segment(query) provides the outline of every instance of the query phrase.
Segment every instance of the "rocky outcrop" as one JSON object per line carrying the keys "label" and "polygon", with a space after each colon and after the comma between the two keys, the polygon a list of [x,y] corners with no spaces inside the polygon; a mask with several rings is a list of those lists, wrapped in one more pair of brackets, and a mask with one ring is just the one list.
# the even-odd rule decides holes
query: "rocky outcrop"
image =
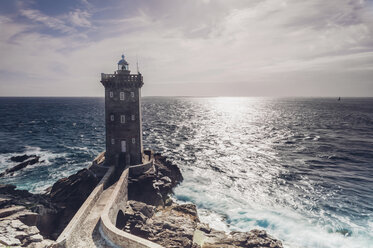
{"label": "rocky outcrop", "polygon": [[172,193],[173,188],[179,183],[183,180],[183,178],[179,168],[165,159],[167,158],[159,154],[154,154],[154,168],[139,176],[135,177],[134,176],[129,179],[128,192],[128,197],[130,200],[134,200],[146,203],[154,206],[165,205],[170,204],[169,194]]}
{"label": "rocky outcrop", "polygon": [[[198,217],[196,205],[190,204],[175,204],[169,197],[174,187],[183,180],[181,173],[178,167],[167,161],[165,157],[156,153],[154,167],[141,176],[129,178],[129,201],[124,213],[118,216],[116,227],[159,244],[165,247],[184,248],[240,247],[257,248],[282,248],[281,242],[271,237],[264,230],[253,230],[249,232],[236,232],[226,233],[212,229],[207,224],[201,223]],[[11,185],[0,185],[0,245],[30,247],[49,247],[66,226],[99,181],[104,173],[102,168],[94,166],[88,169],[84,169],[69,177],[58,180],[45,194],[32,194],[24,190],[17,190]]]}
{"label": "rocky outcrop", "polygon": [[0,177],[2,177],[6,175],[11,175],[15,172],[20,170],[30,165],[32,165],[38,163],[42,163],[45,161],[39,161],[40,157],[35,155],[25,155],[27,154],[20,156],[14,156],[10,158],[11,161],[16,162],[22,162],[15,166],[6,170],[2,173],[0,173]]}
{"label": "rocky outcrop", "polygon": [[153,206],[143,203],[130,200],[125,213],[125,224],[122,229],[133,234],[157,243],[165,247],[198,247],[193,242],[193,236],[198,222],[199,222],[195,205],[191,204],[175,205],[157,209]]}
{"label": "rocky outcrop", "polygon": [[[58,180],[53,186],[48,189],[46,194],[32,194],[25,190],[17,190],[15,186],[11,185],[0,185],[0,245],[11,246],[34,247],[48,247],[59,235],[67,225],[79,208],[95,187],[103,175],[102,170],[92,166],[90,169],[84,169],[69,177]],[[15,160],[26,159],[27,162],[29,158],[24,157],[22,158],[15,158]]]}
{"label": "rocky outcrop", "polygon": [[48,197],[40,195],[34,195],[24,190],[16,190],[14,185],[0,185],[0,244],[7,246],[38,247],[46,247],[54,242],[51,240],[43,237],[42,232],[43,228],[47,226],[47,222],[45,222],[45,216],[57,214],[57,209],[49,202]]}
{"label": "rocky outcrop", "polygon": [[118,217],[116,226],[125,231],[157,243],[165,247],[195,248],[200,247],[206,248],[237,247],[260,248],[283,248],[282,243],[270,236],[264,230],[252,230],[249,232],[235,232],[227,233],[215,230],[211,228],[206,224],[200,222],[197,212],[197,207],[193,204],[174,204],[169,196],[175,186],[183,180],[181,173],[178,167],[169,162],[159,154],[155,154],[155,168],[140,176],[129,180],[129,201],[124,214]]}
{"label": "rocky outcrop", "polygon": [[29,159],[31,158],[35,158],[39,156],[35,155],[31,155],[23,154],[25,155],[16,156],[12,156],[10,159],[11,161],[16,162],[24,162],[24,161]]}
{"label": "rocky outcrop", "polygon": [[264,230],[252,230],[249,232],[235,232],[227,233],[210,228],[207,224],[201,223],[198,217],[196,206],[193,204],[174,204],[164,207],[157,207],[140,202],[134,201],[129,201],[124,215],[118,223],[117,221],[117,227],[125,231],[157,243],[165,247],[196,248],[196,247],[211,248],[232,247],[265,248],[283,248],[281,242],[268,235]]}
{"label": "rocky outcrop", "polygon": [[59,180],[52,186],[48,195],[51,201],[54,205],[58,206],[59,211],[58,218],[54,224],[54,228],[53,239],[57,239],[58,236],[63,230],[67,225],[83,203],[90,194],[97,184],[101,178],[94,173],[89,169],[82,169],[76,173],[66,178],[63,178]]}
{"label": "rocky outcrop", "polygon": [[207,233],[202,231],[202,235],[205,239],[202,246],[204,248],[217,248],[224,247],[229,248],[233,247],[252,248],[283,248],[281,241],[275,239],[269,235],[263,230],[254,229],[248,232],[232,232],[228,234],[226,233],[213,230]]}

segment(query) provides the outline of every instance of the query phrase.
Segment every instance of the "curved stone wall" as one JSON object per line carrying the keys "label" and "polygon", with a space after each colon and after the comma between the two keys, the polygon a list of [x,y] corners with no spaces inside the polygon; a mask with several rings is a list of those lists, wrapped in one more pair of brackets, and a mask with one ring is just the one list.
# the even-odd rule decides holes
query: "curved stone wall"
{"label": "curved stone wall", "polygon": [[152,168],[154,163],[154,156],[153,151],[149,150],[145,151],[144,150],[144,154],[147,159],[141,164],[129,166],[129,170],[130,176],[135,175],[140,175]]}
{"label": "curved stone wall", "polygon": [[114,170],[114,167],[110,167],[104,176],[79,209],[66,227],[60,235],[56,241],[56,247],[64,247],[70,237],[71,239],[72,234],[76,233],[79,228],[81,228],[82,224],[99,198],[109,177]]}
{"label": "curved stone wall", "polygon": [[101,216],[100,230],[102,237],[106,238],[109,242],[121,247],[136,248],[162,248],[162,246],[142,238],[136,236],[118,229],[115,225],[117,216],[120,209],[123,213],[128,199],[128,183],[129,169],[127,168],[122,174],[115,187],[115,188],[104,209]]}
{"label": "curved stone wall", "polygon": [[154,159],[151,159],[151,161],[138,165],[129,166],[130,173],[131,177],[133,175],[138,175],[142,174],[150,169],[153,165]]}

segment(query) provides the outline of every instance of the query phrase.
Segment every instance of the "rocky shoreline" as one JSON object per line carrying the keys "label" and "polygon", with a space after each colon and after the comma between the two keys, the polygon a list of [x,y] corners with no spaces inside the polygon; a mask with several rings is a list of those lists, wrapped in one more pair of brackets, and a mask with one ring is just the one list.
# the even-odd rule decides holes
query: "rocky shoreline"
{"label": "rocky shoreline", "polygon": [[[190,204],[177,204],[170,198],[173,188],[184,179],[178,167],[169,162],[165,157],[155,153],[155,168],[137,177],[131,176],[129,181],[128,190],[129,201],[125,212],[117,219],[116,227],[159,244],[165,247],[195,248],[200,247],[259,247],[283,248],[281,242],[271,237],[264,230],[253,230],[249,232],[235,232],[227,233],[212,229],[206,223],[201,223],[198,217],[196,205]],[[11,247],[52,247],[54,242],[103,176],[102,171],[93,165],[88,169],[84,169],[69,177],[58,180],[45,194],[32,194],[24,190],[17,190],[13,185],[0,185],[0,244]]]}

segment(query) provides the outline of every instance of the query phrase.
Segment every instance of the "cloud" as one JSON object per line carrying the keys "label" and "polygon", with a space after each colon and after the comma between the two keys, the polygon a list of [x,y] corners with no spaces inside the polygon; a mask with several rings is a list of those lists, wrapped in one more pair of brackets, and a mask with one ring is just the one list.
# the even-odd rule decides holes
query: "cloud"
{"label": "cloud", "polygon": [[84,27],[90,27],[91,25],[91,23],[89,19],[91,15],[91,14],[86,11],[83,11],[79,9],[76,9],[76,10],[69,13],[69,17],[70,21],[73,25],[73,26]]}
{"label": "cloud", "polygon": [[[114,6],[97,6],[93,5],[77,8],[57,16],[47,16],[39,10],[24,7],[19,10],[23,17],[27,17],[33,23],[23,23],[9,16],[0,17],[0,23],[5,31],[0,39],[0,51],[6,59],[0,60],[0,78],[7,79],[25,88],[24,94],[28,94],[35,84],[44,91],[39,94],[54,95],[102,95],[102,89],[98,81],[100,72],[109,73],[115,71],[115,64],[124,51],[131,65],[135,65],[136,55],[139,59],[140,68],[145,78],[147,87],[155,89],[156,85],[170,85],[174,95],[180,85],[180,95],[184,93],[185,85],[225,85],[224,90],[214,92],[213,86],[210,94],[225,92],[229,95],[229,85],[244,86],[263,85],[263,89],[254,91],[260,93],[265,92],[265,87],[276,88],[283,83],[278,80],[285,80],[298,83],[291,90],[291,95],[303,94],[305,86],[312,83],[312,79],[318,80],[317,85],[332,94],[329,74],[333,74],[333,80],[338,81],[349,89],[347,78],[351,79],[356,86],[369,84],[373,61],[373,19],[369,12],[371,8],[369,3],[363,1],[333,0],[327,2],[319,0],[303,2],[291,0],[235,1],[180,1],[176,0],[171,2],[158,2],[136,1],[123,6],[118,4],[117,8],[123,8],[123,15],[114,15]],[[60,32],[60,35],[38,31],[35,26],[40,25]],[[198,87],[192,87],[187,94],[199,94]],[[10,76],[18,73],[25,76],[16,79]]]}
{"label": "cloud", "polygon": [[34,9],[20,9],[20,14],[25,17],[26,17],[31,20],[42,24],[46,26],[47,27],[60,31],[64,33],[71,33],[75,31],[73,28],[65,24],[63,20],[53,17],[48,16],[43,14],[38,10]]}

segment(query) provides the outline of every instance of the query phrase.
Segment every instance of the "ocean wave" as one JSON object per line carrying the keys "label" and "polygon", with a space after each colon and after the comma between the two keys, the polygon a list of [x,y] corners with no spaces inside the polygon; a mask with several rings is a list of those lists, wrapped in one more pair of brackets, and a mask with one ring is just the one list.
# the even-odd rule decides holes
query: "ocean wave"
{"label": "ocean wave", "polygon": [[[372,179],[373,171],[372,130],[373,116],[372,99],[345,99],[342,104],[331,99],[219,98],[145,98],[143,102],[143,129],[144,145],[166,156],[181,169],[185,181],[175,189],[175,198],[180,201],[196,203],[201,219],[222,230],[249,230],[256,227],[266,229],[269,233],[282,240],[286,247],[319,248],[369,248],[373,242],[372,217],[373,194]],[[86,166],[105,147],[104,106],[102,99],[77,99],[27,100],[23,99],[13,100],[17,107],[0,109],[0,119],[4,126],[0,133],[0,170],[10,167],[9,157],[24,152],[24,144],[30,145],[29,150],[51,153],[42,155],[49,165],[29,169],[14,176],[0,180],[34,192],[40,192],[60,178],[68,176]],[[17,125],[20,116],[24,116],[22,125]]]}
{"label": "ocean wave", "polygon": [[[337,247],[342,248],[367,248],[371,246],[373,240],[365,230],[366,227],[353,225],[349,218],[339,219],[340,223],[345,223],[345,225],[341,225],[334,223],[315,223],[310,216],[306,216],[289,208],[272,208],[264,209],[263,205],[251,204],[244,206],[239,206],[248,202],[239,202],[231,198],[227,198],[222,195],[219,196],[207,191],[192,190],[190,186],[185,188],[182,186],[176,189],[176,199],[182,202],[191,202],[197,204],[201,221],[206,222],[213,228],[227,232],[232,231],[248,231],[254,229],[264,229],[270,234],[284,241],[284,247],[293,248],[333,248]],[[249,201],[247,197],[244,201]]]}

